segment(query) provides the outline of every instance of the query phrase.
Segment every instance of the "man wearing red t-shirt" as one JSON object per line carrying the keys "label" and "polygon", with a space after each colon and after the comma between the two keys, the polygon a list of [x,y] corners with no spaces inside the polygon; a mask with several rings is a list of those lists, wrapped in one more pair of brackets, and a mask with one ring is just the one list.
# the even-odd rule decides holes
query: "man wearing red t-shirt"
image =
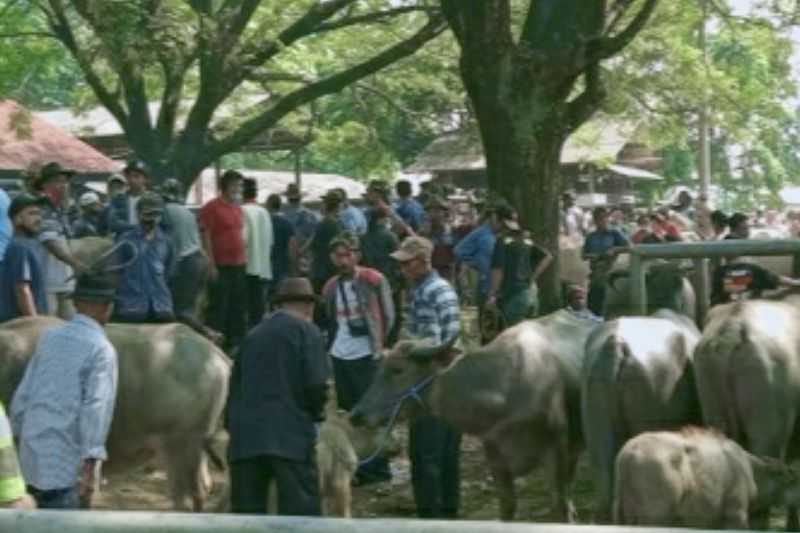
{"label": "man wearing red t-shirt", "polygon": [[204,247],[210,260],[209,275],[209,298],[208,317],[209,325],[225,335],[225,347],[232,348],[238,346],[246,332],[246,315],[247,305],[246,282],[246,251],[243,230],[244,219],[241,207],[243,176],[238,172],[228,170],[220,178],[220,196],[206,204],[200,211],[200,226]]}

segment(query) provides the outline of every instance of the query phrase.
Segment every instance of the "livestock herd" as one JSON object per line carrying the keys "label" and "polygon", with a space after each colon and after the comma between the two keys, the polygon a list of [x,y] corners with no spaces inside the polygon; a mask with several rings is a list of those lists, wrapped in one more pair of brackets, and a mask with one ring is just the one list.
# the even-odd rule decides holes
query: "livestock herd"
{"label": "livestock herd", "polygon": [[[385,428],[393,412],[408,418],[427,411],[481,440],[497,489],[501,519],[514,519],[517,505],[514,480],[541,466],[552,469],[553,509],[560,521],[577,520],[570,494],[579,457],[586,449],[596,482],[596,521],[625,524],[719,528],[766,527],[770,506],[787,506],[787,527],[797,527],[800,498],[800,474],[785,463],[798,456],[797,421],[800,404],[800,296],[789,294],[774,299],[739,302],[713,308],[701,333],[689,317],[674,311],[688,309],[681,301],[686,288],[679,271],[666,269],[648,291],[672,290],[673,310],[661,310],[648,317],[623,316],[600,324],[579,318],[564,310],[509,328],[488,345],[462,353],[455,345],[433,346],[410,342],[399,342],[383,361],[371,387],[350,415],[354,423],[371,428]],[[109,325],[107,330],[121,360],[119,395],[109,441],[110,471],[127,469],[159,455],[164,460],[175,508],[202,510],[209,488],[207,461],[223,455],[217,447],[231,366],[226,354],[184,325]],[[352,428],[334,416],[319,448],[324,497],[332,514],[349,515],[349,479],[356,465]],[[53,318],[20,319],[0,326],[0,400],[8,403],[41,332],[55,323]],[[357,447],[363,456],[376,446],[370,441]]]}

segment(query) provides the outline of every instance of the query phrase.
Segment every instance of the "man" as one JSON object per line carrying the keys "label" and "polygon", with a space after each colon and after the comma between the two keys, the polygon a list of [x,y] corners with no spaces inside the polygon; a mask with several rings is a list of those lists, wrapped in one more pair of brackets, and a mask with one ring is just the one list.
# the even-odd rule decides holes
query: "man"
{"label": "man", "polygon": [[428,213],[428,219],[420,231],[420,235],[429,239],[434,245],[432,260],[433,266],[442,277],[452,283],[455,279],[455,264],[454,243],[455,239],[449,221],[449,207],[446,201],[439,197],[431,196],[427,205]]}
{"label": "man", "polygon": [[250,328],[255,327],[262,319],[266,309],[266,298],[268,286],[273,276],[271,259],[271,255],[274,239],[272,220],[267,210],[263,207],[257,204],[257,183],[255,179],[244,178],[243,196],[244,202],[242,207],[245,224],[245,243],[247,254],[246,277],[246,287],[248,302],[248,323]]}
{"label": "man", "polygon": [[368,222],[362,210],[352,205],[349,201],[345,188],[337,188],[336,191],[342,199],[342,208],[340,212],[340,221],[344,230],[354,234],[360,237],[364,235],[368,229]]}
{"label": "man", "polygon": [[567,290],[567,304],[566,311],[568,312],[577,318],[594,321],[595,322],[601,322],[604,320],[590,311],[587,306],[587,296],[586,291],[582,286],[576,285],[570,285]]}
{"label": "man", "polygon": [[64,169],[58,163],[52,162],[43,166],[33,185],[44,199],[42,214],[42,228],[37,237],[41,246],[37,248],[39,262],[45,277],[48,302],[48,313],[68,320],[74,313],[74,308],[68,297],[74,286],[73,272],[82,273],[88,268],[75,258],[70,251],[68,241],[72,236],[66,209],[69,196],[69,181],[74,175],[74,171]]}
{"label": "man", "polygon": [[324,285],[336,272],[336,268],[331,260],[330,245],[334,238],[342,232],[342,227],[338,217],[341,205],[341,197],[336,191],[332,190],[322,197],[323,205],[323,219],[316,227],[313,237],[308,245],[312,255],[311,274],[311,279],[316,293],[319,294]]}
{"label": "man", "polygon": [[396,263],[391,256],[400,245],[396,235],[388,227],[389,207],[383,206],[373,209],[370,213],[369,228],[366,234],[361,237],[361,248],[364,265],[380,272],[392,282],[396,281],[399,274]]}
{"label": "man", "polygon": [[47,297],[45,281],[38,259],[36,237],[41,229],[41,206],[44,200],[22,192],[11,203],[8,213],[13,223],[14,231],[13,237],[6,250],[4,259],[0,264],[0,323],[19,317],[47,314]]}
{"label": "man", "polygon": [[121,247],[118,254],[120,264],[127,265],[123,271],[121,283],[117,295],[115,321],[137,323],[160,323],[173,321],[175,316],[168,280],[173,276],[175,255],[170,238],[159,227],[164,207],[161,196],[153,192],[147,192],[137,201],[137,212],[138,226],[119,235],[116,241],[128,244]]}
{"label": "man", "polygon": [[[378,366],[377,360],[381,355],[395,320],[395,311],[390,286],[387,279],[377,270],[358,266],[360,255],[358,240],[355,235],[345,233],[337,237],[330,245],[331,258],[339,272],[326,283],[322,291],[322,296],[328,322],[329,353],[332,357],[338,408],[350,411],[365,393],[372,381]],[[372,482],[391,480],[388,461],[381,457],[365,465],[357,471],[355,483],[362,485]]]}
{"label": "man", "polygon": [[687,190],[683,190],[678,194],[677,205],[671,206],[671,209],[680,215],[690,220],[694,220],[695,216],[695,211],[692,205],[693,203],[693,197]]}
{"label": "man", "polygon": [[73,296],[77,312],[74,318],[41,334],[33,356],[14,395],[11,407],[12,428],[19,441],[19,452],[22,471],[31,493],[41,509],[75,509],[89,506],[95,485],[96,462],[107,460],[105,444],[112,420],[117,388],[117,355],[103,328],[112,313],[115,294],[114,286],[107,279],[83,275],[79,279]]}
{"label": "man", "polygon": [[239,345],[246,331],[247,308],[245,270],[247,260],[244,236],[244,217],[241,207],[243,175],[230,169],[222,175],[220,182],[220,196],[206,204],[200,211],[200,226],[205,250],[209,260],[209,322],[211,327],[224,335],[227,348],[231,349]]}
{"label": "man", "polygon": [[[442,421],[430,415],[422,415],[413,422],[409,431],[409,454],[411,462],[412,482],[418,517],[423,518],[457,518],[460,501],[460,433]],[[411,297],[405,322],[409,334],[415,338],[428,340],[434,343],[443,344],[454,340],[460,334],[460,310],[457,296],[453,288],[433,270],[431,263],[433,246],[430,241],[421,237],[408,237],[393,256],[400,264],[404,276],[411,286]]]}
{"label": "man", "polygon": [[73,226],[72,234],[73,238],[95,237],[100,236],[105,234],[105,221],[103,217],[105,209],[97,193],[90,191],[83,194],[79,199],[80,216]]}
{"label": "man", "polygon": [[286,198],[289,203],[283,207],[283,215],[289,222],[294,230],[294,235],[297,240],[297,249],[299,256],[294,259],[298,271],[307,271],[308,257],[303,257],[303,255],[308,249],[308,243],[310,243],[319,222],[319,217],[312,211],[304,206],[301,201],[303,196],[300,190],[296,183],[291,183],[286,189]]}
{"label": "man", "polygon": [[203,249],[196,216],[184,205],[184,194],[182,185],[175,179],[169,179],[164,182],[161,191],[165,202],[163,214],[163,226],[168,228],[175,260],[174,275],[169,281],[174,313],[178,320],[187,323],[200,323],[197,313],[197,300],[205,287],[208,270],[208,260]]}
{"label": "man", "polygon": [[492,274],[491,287],[487,304],[495,306],[501,311],[504,327],[511,327],[528,318],[532,312],[535,317],[538,311],[538,303],[531,287],[552,262],[553,258],[550,252],[538,246],[531,239],[526,238],[517,221],[509,218],[503,221],[507,234],[497,240],[492,257]]}
{"label": "man", "polygon": [[0,261],[2,261],[7,247],[11,240],[13,231],[12,224],[8,215],[8,211],[10,204],[10,199],[7,193],[0,187]]}
{"label": "man", "polygon": [[594,223],[596,229],[587,236],[582,251],[583,260],[588,260],[590,264],[590,285],[588,297],[588,307],[594,314],[602,316],[604,307],[607,276],[619,254],[631,246],[626,238],[620,231],[608,229],[608,210],[601,206],[594,209],[593,214]]}
{"label": "man", "polygon": [[290,276],[294,269],[294,259],[297,255],[297,241],[294,235],[294,229],[292,225],[281,213],[282,200],[279,194],[271,194],[267,200],[267,208],[271,218],[274,240],[271,253],[271,260],[273,275],[273,280],[270,286],[270,296],[281,281]]}
{"label": "man", "polygon": [[476,299],[479,309],[483,308],[487,300],[491,284],[491,261],[496,239],[496,235],[501,229],[501,218],[511,218],[509,211],[505,206],[490,206],[485,211],[481,225],[474,230],[458,243],[454,250],[457,262],[475,270],[478,274],[478,281]]}
{"label": "man", "polygon": [[0,469],[0,509],[33,510],[36,506],[32,498],[27,494],[25,482],[22,476],[14,443],[13,434],[4,407],[0,403],[0,465],[4,465]]}
{"label": "man", "polygon": [[315,425],[323,421],[330,372],[321,333],[312,321],[316,299],[310,281],[304,278],[286,278],[277,289],[274,304],[278,309],[249,333],[244,342],[232,376],[228,415],[231,498],[232,512],[247,514],[266,514],[269,486],[274,479],[277,489],[278,515],[320,516],[321,511],[315,450],[317,431]]}
{"label": "man", "polygon": [[129,162],[123,170],[123,174],[127,182],[127,192],[111,197],[109,211],[109,231],[115,235],[135,228],[138,223],[136,206],[139,200],[146,191],[150,176],[149,167],[141,161],[134,160]]}
{"label": "man", "polygon": [[748,239],[750,235],[750,228],[749,217],[743,213],[737,212],[731,215],[728,219],[729,232],[723,239],[727,240]]}
{"label": "man", "polygon": [[395,185],[395,189],[398,199],[394,207],[396,214],[416,233],[425,221],[425,212],[423,206],[412,197],[412,184],[407,180],[398,180]]}
{"label": "man", "polygon": [[561,224],[561,233],[568,237],[582,237],[584,233],[583,216],[582,210],[576,205],[574,193],[568,192],[563,192],[562,197]]}

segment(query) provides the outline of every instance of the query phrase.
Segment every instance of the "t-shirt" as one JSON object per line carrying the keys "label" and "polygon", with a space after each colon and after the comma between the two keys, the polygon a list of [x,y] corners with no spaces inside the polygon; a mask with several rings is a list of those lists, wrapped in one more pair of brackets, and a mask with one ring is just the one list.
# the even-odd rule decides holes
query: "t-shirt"
{"label": "t-shirt", "polygon": [[547,252],[529,239],[522,239],[510,237],[497,240],[492,257],[492,269],[502,269],[503,277],[499,297],[508,298],[521,291],[529,289],[532,276],[542,260],[547,256]]}
{"label": "t-shirt", "polygon": [[586,237],[583,248],[583,253],[586,254],[599,256],[590,260],[590,265],[593,277],[605,275],[613,264],[614,258],[603,256],[610,248],[628,245],[628,240],[620,231],[613,229],[607,229],[605,230],[597,230],[591,233]]}
{"label": "t-shirt", "polygon": [[313,255],[313,259],[311,277],[318,291],[336,272],[335,266],[331,261],[329,248],[330,244],[337,235],[341,233],[343,229],[338,220],[333,220],[326,218],[321,221],[317,226],[311,245],[311,251]]}
{"label": "t-shirt", "polygon": [[42,223],[41,230],[37,237],[40,244],[35,249],[45,280],[47,293],[58,293],[71,292],[74,287],[73,270],[69,265],[58,259],[45,248],[44,244],[50,241],[58,241],[64,249],[68,249],[68,240],[71,236],[71,229],[67,215],[65,211],[56,207],[49,202],[42,210]]}
{"label": "t-shirt", "polygon": [[0,322],[4,322],[21,316],[17,306],[16,285],[21,282],[27,282],[30,286],[38,314],[46,314],[48,311],[44,277],[35,250],[39,244],[29,239],[14,238],[7,248],[4,259],[0,264]]}
{"label": "t-shirt", "polygon": [[164,225],[166,226],[168,234],[172,241],[174,253],[178,259],[183,258],[195,253],[201,249],[201,244],[197,220],[196,216],[187,208],[181,204],[173,203],[169,203],[165,206],[164,213]]}
{"label": "t-shirt", "polygon": [[294,229],[290,222],[281,214],[272,213],[271,217],[273,229],[274,241],[271,252],[273,276],[273,281],[277,282],[288,276],[289,272],[289,247],[291,239],[294,237]]}
{"label": "t-shirt", "polygon": [[711,299],[713,305],[739,300],[746,300],[760,297],[763,290],[773,290],[779,288],[780,280],[776,274],[758,265],[754,264],[737,262],[719,267],[714,271]]}
{"label": "t-shirt", "polygon": [[366,318],[360,306],[351,280],[347,281],[340,281],[337,285],[337,292],[336,309],[338,326],[336,336],[331,347],[331,355],[341,360],[351,360],[358,359],[371,354],[372,350],[370,337],[368,333],[364,335],[354,335],[348,323],[359,322],[366,328]]}
{"label": "t-shirt", "polygon": [[244,237],[244,220],[241,206],[228,202],[219,197],[207,203],[200,211],[200,225],[203,230],[209,232],[212,245],[212,253],[214,261],[217,265],[230,266],[246,265],[246,251]]}
{"label": "t-shirt", "polygon": [[246,203],[242,208],[245,218],[245,231],[247,255],[247,261],[246,274],[256,276],[264,280],[271,280],[273,276],[271,260],[271,250],[274,238],[273,233],[272,220],[267,210],[263,207],[255,203]]}
{"label": "t-shirt", "polygon": [[6,249],[11,240],[13,232],[13,228],[10,220],[8,216],[8,209],[10,205],[10,199],[6,192],[2,189],[0,189],[0,260],[2,260]]}

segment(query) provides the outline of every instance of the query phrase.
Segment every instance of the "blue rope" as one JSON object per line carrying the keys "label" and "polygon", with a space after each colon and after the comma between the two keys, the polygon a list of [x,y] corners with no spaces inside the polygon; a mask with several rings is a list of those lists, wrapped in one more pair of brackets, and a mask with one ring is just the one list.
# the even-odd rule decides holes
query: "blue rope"
{"label": "blue rope", "polygon": [[405,393],[401,395],[392,409],[392,413],[389,419],[387,426],[384,428],[380,443],[375,451],[364,460],[359,461],[358,466],[361,467],[379,457],[385,449],[390,435],[405,401],[411,399],[417,401],[421,406],[426,407],[425,403],[420,394],[440,373],[434,373],[415,385],[412,385]]}

